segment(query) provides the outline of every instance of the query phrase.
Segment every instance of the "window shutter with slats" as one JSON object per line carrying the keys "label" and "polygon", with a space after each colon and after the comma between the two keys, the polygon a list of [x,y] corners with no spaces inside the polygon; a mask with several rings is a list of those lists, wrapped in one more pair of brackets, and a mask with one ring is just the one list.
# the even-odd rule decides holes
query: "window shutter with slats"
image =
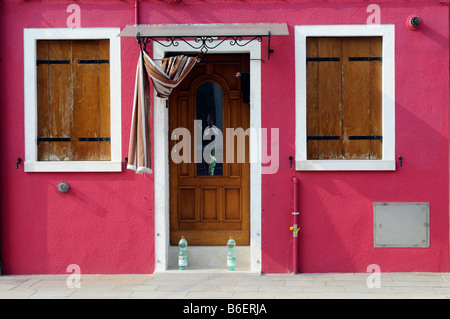
{"label": "window shutter with slats", "polygon": [[381,37],[324,38],[308,37],[306,45],[307,53],[307,159],[382,159],[382,154],[381,80],[382,46]]}
{"label": "window shutter with slats", "polygon": [[38,40],[37,45],[37,78],[38,88],[37,93],[38,115],[38,161],[60,161],[64,160],[83,161],[111,160],[110,131],[110,103],[109,64],[109,40],[82,40],[64,41],[60,40],[50,41]]}

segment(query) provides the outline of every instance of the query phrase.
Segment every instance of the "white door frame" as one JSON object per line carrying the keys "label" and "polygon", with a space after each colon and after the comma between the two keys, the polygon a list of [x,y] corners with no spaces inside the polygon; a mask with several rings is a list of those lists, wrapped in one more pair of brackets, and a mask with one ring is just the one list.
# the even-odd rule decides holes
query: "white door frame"
{"label": "white door frame", "polygon": [[[168,261],[170,240],[169,199],[169,156],[168,143],[169,139],[168,108],[166,108],[166,101],[159,98],[154,95],[154,162],[155,222],[155,272],[168,270]],[[260,133],[261,125],[261,43],[255,40],[244,47],[233,45],[226,41],[216,49],[210,51],[210,53],[232,53],[239,54],[250,53],[250,127]],[[254,163],[250,163],[250,272],[261,272],[261,164],[259,160]],[[154,41],[153,47],[153,56],[154,60],[162,59],[167,52],[186,52],[199,53],[180,40],[179,46],[167,48]],[[255,139],[250,138],[249,150],[256,150],[260,159],[260,138]],[[256,142],[256,146],[251,144]]]}

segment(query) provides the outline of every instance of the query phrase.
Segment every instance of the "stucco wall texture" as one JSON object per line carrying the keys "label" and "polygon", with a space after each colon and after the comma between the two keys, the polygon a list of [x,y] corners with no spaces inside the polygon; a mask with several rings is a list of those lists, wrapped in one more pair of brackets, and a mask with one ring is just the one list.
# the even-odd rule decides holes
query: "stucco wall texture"
{"label": "stucco wall texture", "polygon": [[[262,251],[262,273],[292,273],[292,221],[293,197],[291,180],[294,175],[299,179],[299,271],[306,273],[339,272],[365,272],[368,265],[377,263],[382,271],[449,271],[449,164],[448,153],[449,59],[449,7],[437,1],[379,1],[381,24],[395,24],[396,156],[403,156],[403,165],[394,171],[378,172],[300,172],[289,166],[289,157],[295,155],[295,74],[294,25],[365,24],[371,12],[367,12],[369,2],[337,0],[327,1],[237,1],[174,1],[139,1],[139,24],[233,23],[287,23],[290,36],[275,36],[270,40],[274,53],[261,64],[262,128],[279,128],[280,166],[276,174],[263,175],[261,195]],[[138,175],[126,169],[119,173],[25,173],[21,164],[16,170],[17,157],[24,158],[24,97],[23,28],[67,28],[67,6],[73,2],[4,0],[0,4],[0,86],[2,90],[0,97],[0,159],[1,257],[4,274],[63,274],[69,264],[79,264],[83,273],[152,273],[154,269],[154,175]],[[430,202],[430,248],[373,248],[373,202]],[[81,27],[124,27],[135,22],[134,1],[76,1],[81,10]],[[121,38],[122,96],[122,158],[127,156],[136,64],[139,52],[136,40],[132,38]],[[407,30],[404,20],[411,14],[418,14],[424,21],[419,31]],[[64,195],[55,188],[61,180],[70,183],[70,191]],[[263,59],[268,45],[265,39],[262,44]]]}

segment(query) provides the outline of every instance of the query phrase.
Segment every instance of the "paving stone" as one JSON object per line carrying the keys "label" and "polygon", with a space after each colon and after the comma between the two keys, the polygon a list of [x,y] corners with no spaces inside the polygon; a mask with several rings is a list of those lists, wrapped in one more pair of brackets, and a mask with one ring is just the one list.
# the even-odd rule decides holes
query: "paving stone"
{"label": "paving stone", "polygon": [[82,275],[81,288],[70,289],[67,284],[68,275],[7,276],[0,276],[0,298],[46,299],[107,298],[198,299],[208,298],[231,299],[273,299],[277,298],[290,299],[326,298],[337,299],[361,298],[376,299],[400,299],[415,298],[450,299],[450,273],[381,273],[380,288],[368,288],[367,283],[368,273],[350,274],[269,274],[269,275],[221,272],[217,273],[176,273],[172,272],[144,275]]}

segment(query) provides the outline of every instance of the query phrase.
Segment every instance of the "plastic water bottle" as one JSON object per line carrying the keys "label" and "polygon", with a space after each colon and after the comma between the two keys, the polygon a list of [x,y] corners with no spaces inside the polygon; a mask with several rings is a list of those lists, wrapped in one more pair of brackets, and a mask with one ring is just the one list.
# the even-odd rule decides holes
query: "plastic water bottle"
{"label": "plastic water bottle", "polygon": [[231,235],[227,243],[228,250],[227,257],[227,269],[230,271],[235,271],[236,269],[236,257],[235,248],[236,244]]}
{"label": "plastic water bottle", "polygon": [[182,236],[178,244],[179,246],[179,253],[178,262],[179,270],[187,270],[188,262],[187,246],[188,246],[187,240]]}

